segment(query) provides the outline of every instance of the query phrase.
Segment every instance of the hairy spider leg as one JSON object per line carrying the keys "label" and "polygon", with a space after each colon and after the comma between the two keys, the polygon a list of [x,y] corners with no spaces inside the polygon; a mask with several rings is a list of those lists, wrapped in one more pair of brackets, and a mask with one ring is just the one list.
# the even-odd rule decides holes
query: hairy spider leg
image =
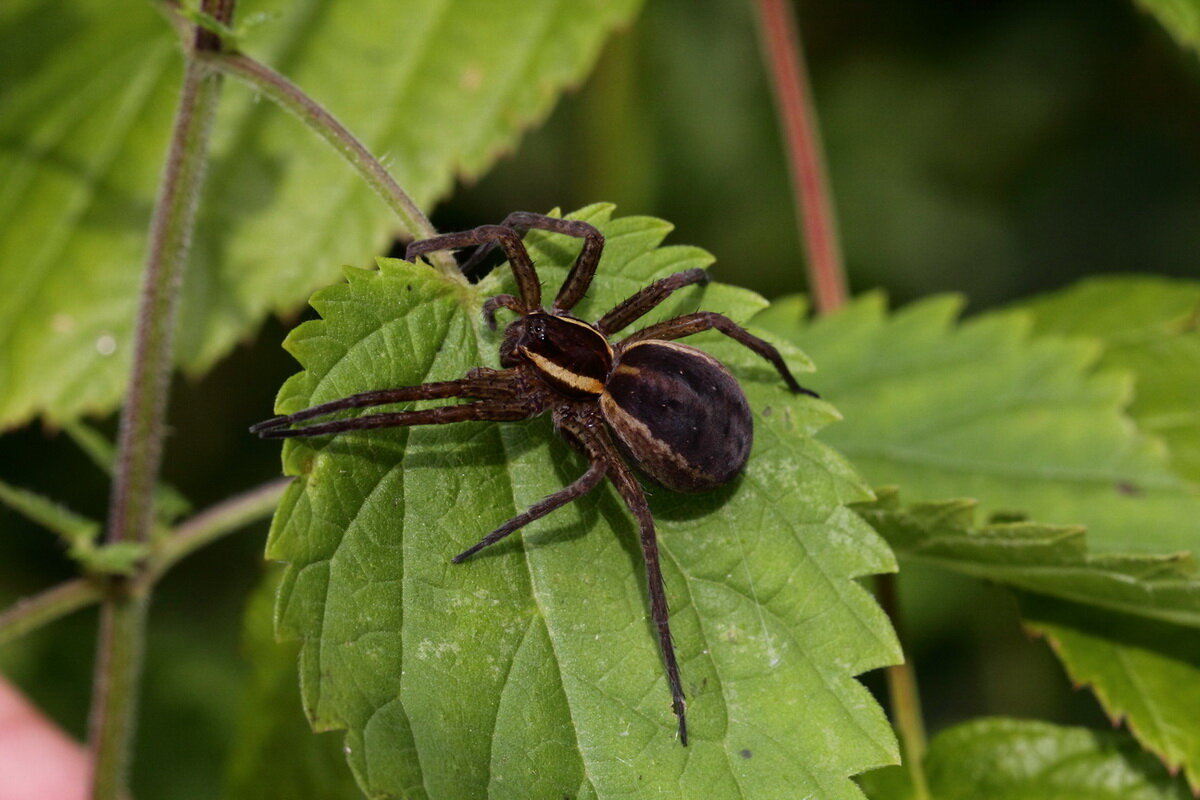
{"label": "hairy spider leg", "polygon": [[638,523],[649,593],[651,618],[656,628],[672,699],[672,708],[677,718],[681,744],[686,747],[688,741],[685,698],[669,625],[669,611],[661,565],[654,521],[643,489],[603,428],[592,427],[575,434],[590,447],[598,447],[608,468],[607,474]]}
{"label": "hairy spider leg", "polygon": [[705,285],[711,280],[706,270],[694,268],[673,274],[658,280],[623,301],[608,312],[595,324],[598,330],[607,337],[621,330],[656,307],[676,291],[690,285]]}
{"label": "hairy spider leg", "polygon": [[434,382],[413,386],[363,392],[315,406],[287,415],[276,416],[258,423],[250,427],[250,432],[265,437],[265,431],[289,426],[295,423],[343,410],[368,407],[420,400],[455,398],[488,399],[511,399],[516,396],[516,391],[508,382],[506,372],[481,368],[466,378],[452,381]]}
{"label": "hairy spider leg", "polygon": [[490,330],[495,330],[497,326],[495,315],[498,308],[506,308],[522,315],[524,312],[519,300],[513,296],[508,294],[501,294],[492,297],[485,301],[482,309],[485,322]]}
{"label": "hairy spider leg", "polygon": [[650,340],[674,340],[708,330],[714,329],[728,336],[769,361],[777,370],[792,392],[818,397],[816,393],[799,385],[776,348],[772,345],[750,333],[725,316],[714,312],[698,312],[677,317],[648,327],[629,335],[616,346],[618,354],[633,343]]}
{"label": "hairy spider leg", "polygon": [[[523,234],[532,228],[584,239],[583,247],[562,285],[553,305],[554,310],[566,311],[574,307],[585,294],[594,276],[605,242],[603,234],[591,224],[581,221],[563,219],[535,213],[518,211],[509,214],[499,225]],[[496,242],[490,242],[481,246],[462,266],[463,273],[469,273],[496,247]]]}
{"label": "hairy spider leg", "polygon": [[258,435],[265,439],[307,437],[338,433],[347,431],[434,424],[444,424],[466,421],[513,421],[526,419],[539,413],[540,409],[533,408],[529,402],[497,400],[484,400],[479,402],[450,406],[445,406],[428,409],[377,414],[342,420],[337,420],[294,429],[273,428],[260,431]]}
{"label": "hairy spider leg", "polygon": [[541,308],[541,287],[531,259],[524,247],[520,234],[511,228],[500,225],[485,225],[465,232],[447,234],[410,243],[406,249],[405,260],[412,262],[417,258],[430,252],[479,245],[499,244],[505,252],[517,282],[523,307],[521,314]]}
{"label": "hairy spider leg", "polygon": [[589,492],[599,484],[607,471],[607,464],[603,461],[593,461],[583,475],[567,486],[536,503],[524,512],[509,520],[486,536],[478,543],[452,558],[452,563],[460,563],[486,547],[496,543],[523,527],[580,498]]}

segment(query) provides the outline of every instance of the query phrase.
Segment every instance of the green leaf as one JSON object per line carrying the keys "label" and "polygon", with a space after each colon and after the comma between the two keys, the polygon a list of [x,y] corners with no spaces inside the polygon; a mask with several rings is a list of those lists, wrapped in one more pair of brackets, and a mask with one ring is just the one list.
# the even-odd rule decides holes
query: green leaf
{"label": "green leaf", "polygon": [[88,572],[107,574],[132,575],[140,564],[152,551],[147,543],[122,541],[102,544],[98,546],[91,543],[71,547],[68,554],[80,563]]}
{"label": "green leaf", "polygon": [[1180,44],[1195,51],[1200,49],[1200,3],[1195,0],[1136,0],[1139,5],[1158,19],[1161,24],[1173,35]]}
{"label": "green leaf", "polygon": [[[39,413],[56,422],[115,407],[127,379],[149,217],[160,176],[181,76],[174,32],[151,3],[63,0],[50,16],[38,0],[15,0],[0,5],[0,176],[0,338],[0,425],[16,425]],[[542,121],[563,89],[582,80],[611,29],[631,21],[640,0],[496,3],[466,0],[346,3],[252,0],[238,4],[239,20],[270,12],[276,17],[246,34],[245,51],[284,73],[330,110],[389,164],[399,183],[425,208],[449,191],[456,177],[477,177],[530,126]],[[291,310],[316,287],[336,279],[339,264],[366,264],[396,236],[397,221],[354,171],[298,121],[239,85],[227,82],[213,137],[213,155],[185,282],[177,342],[178,362],[191,372],[202,371],[255,329],[270,311]]]}
{"label": "green leaf", "polygon": [[[1191,800],[1183,783],[1173,778],[1126,734],[1003,718],[983,718],[948,729],[934,738],[924,761],[932,795],[939,800],[1155,800]],[[910,797],[902,783],[889,780],[890,776],[863,775],[862,786],[871,800],[906,800]]]}
{"label": "green leaf", "polygon": [[61,536],[70,546],[89,545],[95,541],[101,530],[100,523],[73,512],[60,504],[37,493],[0,481],[0,502],[20,513],[32,521]]}
{"label": "green leaf", "polygon": [[1142,430],[1162,438],[1170,450],[1173,468],[1189,480],[1200,482],[1200,367],[1200,282],[1145,276],[1106,276],[1088,280],[1020,306],[1034,315],[1035,332],[1087,337],[1098,341],[1103,348],[1098,367],[1131,373],[1136,378],[1134,399],[1127,410]]}
{"label": "green leaf", "polygon": [[1090,686],[1114,722],[1124,719],[1132,732],[1145,746],[1158,754],[1173,771],[1182,768],[1194,790],[1200,791],[1200,659],[1200,631],[1044,598],[1026,597],[1021,604],[1022,615],[1031,630],[1045,637],[1077,684]]}
{"label": "green leaf", "polygon": [[877,491],[878,501],[857,507],[858,511],[888,542],[899,557],[910,558],[975,577],[1047,595],[1178,624],[1200,628],[1200,580],[1191,554],[1118,556],[1097,556],[1089,553],[1083,527],[1054,526],[1031,522],[997,522],[979,525],[975,521],[976,501],[958,500],[902,506],[896,491]]}
{"label": "green leaf", "polygon": [[[507,519],[574,479],[587,465],[554,434],[547,418],[500,425],[476,423],[385,430],[287,442],[284,471],[299,476],[282,501],[267,549],[270,557],[288,562],[276,612],[279,633],[302,639],[301,684],[306,709],[316,729],[346,728],[350,763],[367,793],[436,798],[493,797],[858,797],[849,775],[898,760],[894,738],[880,709],[852,675],[898,660],[898,648],[883,613],[854,578],[895,568],[888,547],[844,504],[870,496],[847,463],[809,435],[837,417],[830,405],[787,392],[769,364],[720,336],[689,339],[719,355],[742,381],[756,414],[757,438],[746,475],[718,492],[684,496],[661,490],[651,494],[688,707],[691,745],[678,744],[660,655],[648,618],[640,551],[633,520],[607,484],[461,566],[449,559]],[[481,327],[480,303],[512,280],[490,278],[477,288],[448,283],[428,268],[383,259],[378,272],[347,270],[349,283],[319,291],[311,302],[324,319],[302,324],[286,343],[306,370],[287,381],[277,403],[281,413],[367,389],[454,378],[481,364],[495,366],[500,334]],[[651,279],[712,260],[694,247],[657,247],[671,226],[648,217],[610,220],[611,206],[592,206],[576,215],[602,227],[608,242],[597,280],[579,314],[590,319]],[[660,313],[705,304],[744,318],[766,303],[749,292],[720,285],[682,290]],[[534,233],[530,248],[546,286],[556,288],[580,243]]]}
{"label": "green leaf", "polygon": [[1129,376],[1094,370],[1099,350],[1092,342],[1031,334],[1030,315],[1019,312],[986,314],[958,324],[959,299],[951,297],[928,299],[888,315],[881,296],[869,295],[826,317],[806,323],[804,306],[799,300],[777,303],[754,322],[805,349],[822,368],[812,385],[843,412],[846,421],[829,429],[821,437],[850,458],[875,485],[897,485],[910,502],[936,501],[951,497],[978,497],[983,514],[1017,510],[1046,523],[1086,526],[1091,549],[1098,553],[1200,553],[1200,494],[1174,474],[1159,443],[1141,434],[1123,413],[1132,391]]}
{"label": "green leaf", "polygon": [[257,800],[268,797],[308,800],[358,799],[362,796],[346,764],[339,735],[314,735],[295,700],[295,670],[300,647],[294,642],[276,643],[272,621],[272,606],[282,573],[282,569],[272,569],[261,581],[250,597],[243,619],[243,650],[251,669],[227,765],[224,797],[228,800]]}
{"label": "green leaf", "polygon": [[[867,296],[838,313],[806,325],[801,302],[780,303],[755,320],[805,348],[823,368],[813,383],[847,418],[822,436],[849,456],[877,484],[897,484],[906,497],[925,502],[956,496],[976,497],[986,515],[1017,510],[1039,520],[1068,525],[1085,525],[1092,554],[1115,554],[1103,563],[1121,567],[1103,580],[1109,589],[1134,562],[1117,556],[1140,553],[1200,552],[1200,496],[1174,473],[1159,443],[1143,435],[1123,413],[1133,393],[1132,376],[1095,368],[1103,352],[1097,342],[1033,334],[1031,314],[1021,311],[985,315],[957,324],[959,302],[952,298],[929,300],[888,315],[880,296]],[[1161,742],[1143,736],[1144,725],[1132,730],[1149,747],[1170,758]],[[1132,602],[1138,590],[1132,580],[1125,599]],[[1155,697],[1155,704],[1171,701],[1166,694]],[[1097,694],[1104,703],[1109,695],[1097,686]],[[1175,627],[1180,636],[1194,631]]]}

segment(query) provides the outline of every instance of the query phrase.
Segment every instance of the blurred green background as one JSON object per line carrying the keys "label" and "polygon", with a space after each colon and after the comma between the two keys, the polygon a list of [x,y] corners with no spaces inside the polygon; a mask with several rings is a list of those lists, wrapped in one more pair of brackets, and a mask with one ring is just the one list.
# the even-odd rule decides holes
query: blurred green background
{"label": "blurred green background", "polygon": [[[864,0],[822,3],[797,3],[827,150],[850,281],[855,291],[884,286],[897,304],[935,292],[962,292],[974,311],[1061,286],[1088,274],[1129,270],[1196,277],[1200,238],[1200,70],[1195,59],[1127,0],[991,2]],[[749,3],[738,0],[649,0],[636,26],[609,42],[594,74],[482,181],[459,189],[432,214],[439,230],[454,230],[499,220],[511,210],[571,209],[599,200],[614,200],[623,214],[654,214],[676,223],[672,242],[702,245],[717,256],[715,276],[772,295],[804,290],[804,273],[786,169]],[[226,539],[186,561],[160,586],[153,613],[134,789],[143,797],[216,797],[247,667],[239,655],[240,617],[249,592],[261,577],[265,524]],[[1045,647],[1021,634],[1011,598],[999,589],[911,570],[904,583],[912,644],[931,730],[984,712],[1097,724],[1102,716],[1089,695],[1072,691]],[[278,447],[249,438],[245,426],[270,414],[275,389],[295,368],[278,343],[303,314],[272,322],[202,380],[176,382],[165,473],[199,508],[278,475]],[[0,667],[76,736],[84,731],[96,618],[85,611],[0,651]],[[85,514],[103,518],[108,485],[64,435],[33,426],[0,437],[0,479],[55,496]],[[0,508],[5,554],[0,566],[0,604],[70,577],[73,568],[52,537]]]}

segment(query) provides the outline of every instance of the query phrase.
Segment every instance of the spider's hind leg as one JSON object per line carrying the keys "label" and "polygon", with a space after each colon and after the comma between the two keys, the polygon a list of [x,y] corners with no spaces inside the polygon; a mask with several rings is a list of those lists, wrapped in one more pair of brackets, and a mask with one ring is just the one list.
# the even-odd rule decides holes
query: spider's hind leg
{"label": "spider's hind leg", "polygon": [[656,339],[661,340],[674,340],[707,330],[715,329],[738,342],[770,362],[776,369],[792,392],[806,394],[813,397],[820,397],[817,393],[799,385],[777,349],[773,345],[754,335],[727,317],[719,313],[703,311],[684,315],[650,326],[630,335],[620,342],[619,348],[641,341]]}
{"label": "spider's hind leg", "polygon": [[711,279],[706,270],[697,267],[672,274],[656,281],[640,290],[607,312],[596,324],[601,333],[607,336],[619,331],[651,311],[677,290],[692,285],[707,285]]}
{"label": "spider's hind leg", "polygon": [[602,462],[595,461],[591,463],[587,471],[572,483],[535,504],[521,514],[509,520],[486,536],[481,541],[452,558],[453,563],[460,563],[486,547],[496,543],[514,532],[587,494],[601,481],[607,470],[607,466]]}

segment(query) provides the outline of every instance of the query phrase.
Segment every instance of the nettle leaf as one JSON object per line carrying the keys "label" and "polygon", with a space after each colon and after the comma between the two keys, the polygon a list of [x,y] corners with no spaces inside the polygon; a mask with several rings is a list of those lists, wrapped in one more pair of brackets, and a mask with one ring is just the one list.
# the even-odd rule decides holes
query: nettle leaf
{"label": "nettle leaf", "polygon": [[[267,551],[288,564],[277,606],[278,631],[302,639],[301,682],[305,707],[316,729],[345,728],[348,760],[370,795],[441,798],[492,797],[859,797],[848,775],[899,760],[893,736],[880,708],[852,675],[899,660],[899,649],[884,615],[854,578],[895,569],[887,545],[844,504],[869,497],[848,463],[809,435],[837,417],[828,404],[788,393],[770,367],[743,349],[701,335],[689,340],[717,352],[743,382],[755,412],[756,440],[746,475],[718,492],[685,496],[658,489],[651,492],[688,707],[691,746],[679,745],[658,647],[648,619],[643,567],[633,520],[607,484],[460,566],[449,559],[506,520],[582,473],[585,461],[555,435],[547,418],[504,424],[471,423],[387,430],[287,442],[284,469],[298,477],[280,505]],[[347,270],[348,283],[319,291],[311,300],[324,319],[300,325],[285,344],[306,369],[285,383],[277,406],[281,414],[362,390],[460,377],[470,367],[496,364],[499,335],[481,326],[481,301],[512,283],[506,274],[471,288],[448,282],[424,266],[382,259],[379,272]],[[594,289],[578,310],[589,319],[652,278],[711,260],[695,247],[658,247],[671,226],[648,217],[610,220],[611,206],[592,206],[576,215],[602,227],[608,242]],[[721,286],[683,290],[671,308],[706,307],[741,313],[766,305],[750,292]],[[530,234],[530,247],[546,286],[556,288],[580,243]],[[790,347],[786,356],[797,368],[804,363]]]}
{"label": "nettle leaf", "polygon": [[1085,530],[1077,526],[1056,526],[1024,521],[976,524],[977,501],[967,499],[902,506],[896,491],[880,491],[876,502],[857,507],[860,514],[887,540],[897,555],[976,577],[1047,595],[1178,624],[1200,628],[1200,578],[1190,554],[1165,555],[1097,556],[1088,552]]}
{"label": "nettle leaf", "polygon": [[[180,83],[180,59],[174,33],[150,2],[114,4],[100,0],[63,0],[50,16],[38,0],[15,0],[0,5],[0,176],[0,330],[0,425],[16,425],[39,413],[61,423],[88,411],[108,411],[118,403],[128,372],[146,236]],[[544,118],[565,86],[580,82],[611,30],[634,17],[641,0],[529,0],[518,4],[428,0],[289,3],[279,0],[249,0],[238,4],[238,16],[272,15],[244,36],[245,51],[287,75],[328,108],[388,164],[399,183],[425,208],[448,192],[455,178],[478,176],[529,127]],[[338,264],[366,264],[399,232],[393,215],[349,166],[293,117],[227,80],[213,136],[212,157],[185,283],[177,346],[179,363],[192,372],[202,371],[255,329],[268,312],[291,310],[315,288],[336,279]]]}
{"label": "nettle leaf", "polygon": [[1193,50],[1200,50],[1200,3],[1196,0],[1137,0],[1137,4],[1157,18],[1160,22],[1180,44]]}
{"label": "nettle leaf", "polygon": [[[1159,443],[1143,435],[1123,413],[1133,391],[1131,376],[1095,368],[1102,351],[1095,342],[1032,334],[1028,312],[990,313],[956,325],[959,303],[955,298],[929,299],[888,316],[882,298],[868,295],[841,312],[806,325],[800,301],[778,303],[754,321],[804,347],[823,368],[813,385],[842,410],[847,420],[821,436],[849,456],[877,484],[898,484],[905,497],[921,502],[967,496],[979,499],[980,509],[988,515],[1016,510],[1046,522],[1086,526],[1092,558],[1107,553],[1106,564],[1130,566],[1129,553],[1200,553],[1200,496],[1173,472]],[[1113,717],[1128,713],[1133,733],[1170,763],[1180,763],[1164,738],[1148,736],[1155,708],[1174,701],[1176,683],[1149,676],[1139,683],[1140,703],[1113,704],[1117,693],[1105,685],[1102,672],[1093,681],[1097,695]],[[1173,583],[1177,563],[1167,558],[1161,573],[1150,559],[1149,575]],[[1074,672],[1071,642],[1064,638],[1057,652],[1076,680],[1089,680]],[[1109,653],[1116,662],[1135,655],[1112,638]],[[1177,636],[1192,635],[1192,628],[1171,627]],[[1139,610],[1152,613],[1161,596]],[[1093,608],[1088,611],[1103,621],[1109,614]]]}
{"label": "nettle leaf", "polygon": [[[1143,752],[1128,735],[1005,718],[984,718],[950,728],[932,739],[924,762],[932,796],[942,800],[1078,800],[1190,800],[1191,796],[1181,781],[1173,779],[1160,764]],[[911,797],[903,783],[870,773],[862,782],[870,800],[899,800]]]}
{"label": "nettle leaf", "polygon": [[1030,316],[1020,312],[990,313],[957,323],[961,301],[951,296],[926,300],[889,314],[881,295],[868,295],[829,316],[806,323],[802,301],[778,302],[753,322],[804,348],[822,368],[812,385],[847,418],[821,436],[845,455],[876,485],[897,485],[910,502],[938,501],[950,497],[976,497],[984,514],[1017,510],[1046,523],[1086,526],[1091,549],[1098,553],[1200,553],[1200,494],[1173,473],[1160,443],[1141,434],[1123,413],[1132,391],[1130,376],[1094,370],[1099,350],[1093,342],[1050,336],[1032,337]]}
{"label": "nettle leaf", "polygon": [[1098,366],[1132,374],[1136,379],[1134,396],[1127,410],[1142,430],[1162,438],[1169,448],[1174,469],[1190,480],[1200,483],[1200,292],[1200,282],[1148,276],[1106,276],[1087,280],[1066,289],[1020,305],[1034,316],[1035,332],[1087,337],[1099,341],[1103,349]]}
{"label": "nettle leaf", "polygon": [[1136,737],[1175,771],[1182,768],[1194,791],[1200,792],[1200,680],[1200,631],[1060,601],[1030,596],[1021,601],[1022,616],[1030,630],[1045,637],[1076,684],[1091,686],[1114,723],[1124,720]]}

